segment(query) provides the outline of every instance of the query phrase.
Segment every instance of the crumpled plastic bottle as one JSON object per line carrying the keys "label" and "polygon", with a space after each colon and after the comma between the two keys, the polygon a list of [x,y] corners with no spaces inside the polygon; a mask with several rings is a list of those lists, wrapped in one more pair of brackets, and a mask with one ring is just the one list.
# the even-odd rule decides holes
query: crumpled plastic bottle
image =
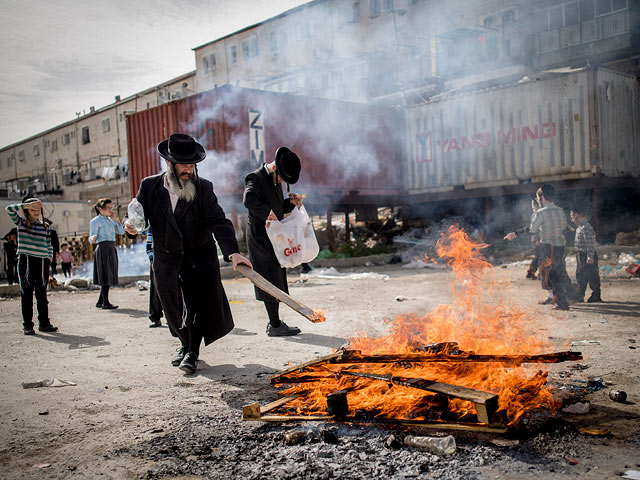
{"label": "crumpled plastic bottle", "polygon": [[449,455],[456,452],[456,445],[455,438],[450,435],[443,437],[415,436],[409,435],[404,438],[405,445],[416,449],[423,450],[438,456]]}
{"label": "crumpled plastic bottle", "polygon": [[134,227],[139,234],[144,231],[146,227],[144,214],[144,210],[142,206],[135,197],[129,204],[127,209],[128,213],[128,223]]}

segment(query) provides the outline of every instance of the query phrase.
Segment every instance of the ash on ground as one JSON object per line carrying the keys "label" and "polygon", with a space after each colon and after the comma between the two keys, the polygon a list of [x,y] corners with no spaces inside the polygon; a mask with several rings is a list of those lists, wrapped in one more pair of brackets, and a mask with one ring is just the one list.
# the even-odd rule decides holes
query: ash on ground
{"label": "ash on ground", "polygon": [[432,430],[391,429],[372,425],[348,425],[336,423],[277,424],[257,422],[244,422],[237,416],[200,416],[176,421],[168,433],[161,432],[153,438],[114,452],[109,455],[130,455],[155,462],[154,466],[141,478],[152,479],[191,475],[214,479],[226,478],[259,479],[319,479],[342,478],[354,479],[393,478],[475,479],[496,478],[496,472],[508,473],[509,478],[531,477],[550,478],[556,475],[584,474],[590,470],[589,466],[570,462],[575,458],[592,458],[591,449],[599,443],[606,443],[612,439],[586,437],[579,434],[570,424],[553,416],[543,430],[524,440],[492,435],[454,432],[458,450],[450,456],[439,456],[402,446],[402,438],[407,433],[436,436],[445,434]]}

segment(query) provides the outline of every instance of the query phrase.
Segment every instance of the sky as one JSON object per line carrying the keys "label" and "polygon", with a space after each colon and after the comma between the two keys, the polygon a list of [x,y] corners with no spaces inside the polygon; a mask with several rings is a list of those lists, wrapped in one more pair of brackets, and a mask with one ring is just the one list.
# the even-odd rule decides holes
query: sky
{"label": "sky", "polygon": [[0,124],[0,148],[25,139],[76,117],[76,112],[88,111],[91,105],[97,109],[112,103],[117,94],[123,98],[196,69],[193,48],[274,16],[302,4],[308,0],[12,0],[0,0]]}

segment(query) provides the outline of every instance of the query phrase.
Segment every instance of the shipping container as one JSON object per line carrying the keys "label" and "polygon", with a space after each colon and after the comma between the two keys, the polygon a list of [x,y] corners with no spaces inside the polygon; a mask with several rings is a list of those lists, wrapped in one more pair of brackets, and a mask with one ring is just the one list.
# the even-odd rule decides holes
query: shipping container
{"label": "shipping container", "polygon": [[307,194],[309,202],[337,205],[349,198],[356,204],[376,204],[403,191],[401,150],[403,142],[403,112],[381,107],[225,86],[127,116],[127,131],[132,196],[136,194],[143,178],[161,171],[161,162],[155,146],[172,133],[180,132],[192,135],[207,149],[207,158],[198,166],[200,176],[212,180],[217,196],[241,202],[245,175],[263,163],[273,161],[277,147],[285,146],[297,153],[302,163],[301,179],[291,190]]}
{"label": "shipping container", "polygon": [[615,177],[638,176],[640,172],[640,100],[638,79],[632,76],[603,69],[586,69],[568,73],[544,74],[538,78],[525,79],[517,84],[449,96],[406,109],[407,139],[405,181],[407,194],[465,190],[550,181],[575,180],[597,176]]}

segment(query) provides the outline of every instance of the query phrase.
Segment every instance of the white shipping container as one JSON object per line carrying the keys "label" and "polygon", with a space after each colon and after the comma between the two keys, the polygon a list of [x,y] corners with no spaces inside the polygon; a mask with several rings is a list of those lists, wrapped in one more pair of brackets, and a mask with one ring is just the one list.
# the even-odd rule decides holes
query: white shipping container
{"label": "white shipping container", "polygon": [[407,109],[407,157],[405,177],[408,194],[465,187],[464,189],[515,184],[522,182],[584,178],[600,173],[610,176],[640,175],[640,101],[638,81],[632,76],[600,69],[553,75],[540,80],[529,80],[516,84],[447,97]]}

